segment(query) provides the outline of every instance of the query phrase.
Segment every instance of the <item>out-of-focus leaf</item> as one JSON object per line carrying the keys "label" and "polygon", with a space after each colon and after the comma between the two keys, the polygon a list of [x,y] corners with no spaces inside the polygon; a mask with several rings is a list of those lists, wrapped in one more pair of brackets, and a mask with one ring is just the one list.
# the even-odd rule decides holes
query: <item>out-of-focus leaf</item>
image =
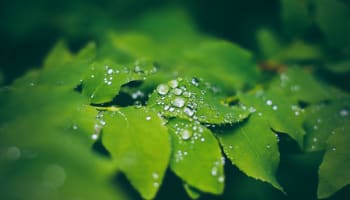
{"label": "out-of-focus leaf", "polygon": [[350,71],[350,59],[346,60],[343,60],[338,62],[332,63],[327,64],[325,67],[329,70],[334,73],[339,74],[349,73]]}
{"label": "out-of-focus leaf", "polygon": [[288,62],[306,61],[315,60],[322,58],[322,53],[319,47],[318,46],[309,44],[302,41],[294,41],[288,45],[275,56],[277,60]]}
{"label": "out-of-focus leaf", "polygon": [[207,41],[200,43],[197,48],[186,50],[185,53],[186,62],[182,69],[180,65],[179,71],[190,76],[201,77],[209,81],[217,83],[222,87],[228,89],[228,87],[236,89],[241,89],[247,85],[252,85],[258,81],[260,74],[257,67],[252,58],[252,55],[247,51],[234,44],[225,41],[215,40],[205,40]]}
{"label": "out-of-focus leaf", "polygon": [[[50,124],[52,129],[58,128],[63,132],[71,132],[81,137],[81,140],[90,145],[94,142],[91,137],[94,133],[94,125],[96,120],[97,110],[84,104],[86,103],[85,99],[77,93],[62,88],[54,89],[54,91],[51,87],[43,86],[30,86],[22,88],[16,88],[4,89],[0,91],[0,106],[2,113],[0,116],[0,124],[14,123],[18,119],[32,118],[37,119],[37,123],[41,123]],[[32,127],[29,123],[28,128]],[[33,127],[36,124],[32,124]]]}
{"label": "out-of-focus leaf", "polygon": [[282,90],[289,98],[295,101],[300,101],[310,103],[315,103],[331,99],[330,98],[330,95],[326,88],[318,81],[311,74],[300,68],[289,68],[286,72],[280,74],[279,78],[277,78],[271,83],[271,87]]}
{"label": "out-of-focus leaf", "polygon": [[[303,137],[305,133],[302,126],[303,118],[304,120],[302,110],[297,106],[296,102],[284,95],[278,90],[267,90],[269,91],[258,90],[258,91],[251,93],[239,95],[239,100],[249,107],[248,110],[249,110],[260,117],[253,121],[264,121],[263,125],[268,124],[271,129],[278,132],[287,134],[296,141],[301,148],[303,145]],[[248,123],[250,124],[255,127],[254,123]]]}
{"label": "out-of-focus leaf", "polygon": [[281,0],[281,16],[284,29],[286,34],[292,37],[295,37],[302,36],[307,32],[308,28],[310,28],[312,21],[312,19],[309,12],[309,1],[305,0]]}
{"label": "out-of-focus leaf", "polygon": [[47,68],[58,66],[62,65],[69,62],[73,60],[74,55],[70,52],[65,42],[64,41],[60,41],[55,44],[55,45],[46,58],[44,62],[44,67]]}
{"label": "out-of-focus leaf", "polygon": [[264,59],[268,59],[272,58],[279,53],[282,49],[282,44],[276,34],[274,34],[271,30],[264,28],[258,31],[256,36],[259,46],[260,53],[263,58]]}
{"label": "out-of-focus leaf", "polygon": [[315,5],[315,19],[321,30],[324,34],[330,45],[337,48],[348,48],[350,45],[350,9],[349,5],[342,1],[338,0],[318,0],[314,1]]}
{"label": "out-of-focus leaf", "polygon": [[305,128],[307,132],[305,139],[304,147],[306,151],[317,151],[324,150],[326,146],[327,139],[333,133],[332,131],[337,128],[342,126],[346,122],[344,121],[350,120],[350,97],[341,93],[337,91],[332,93],[332,101],[327,104],[313,105],[307,108],[306,109],[306,113]]}
{"label": "out-of-focus leaf", "polygon": [[2,72],[0,70],[0,85],[1,87],[4,81],[4,77]]}
{"label": "out-of-focus leaf", "polygon": [[170,166],[173,171],[188,184],[201,191],[216,194],[222,194],[224,187],[224,176],[221,149],[214,135],[205,127],[199,123],[176,119],[170,121],[168,125],[170,136],[171,134],[172,148],[172,154],[170,162]]}
{"label": "out-of-focus leaf", "polygon": [[350,183],[350,174],[349,170],[350,166],[350,159],[349,148],[350,139],[349,135],[350,127],[349,128],[350,122],[348,119],[343,125],[338,128],[334,130],[334,134],[329,137],[327,144],[327,148],[321,165],[319,169],[319,181],[317,193],[318,198],[327,198],[329,197],[342,188]]}
{"label": "out-of-focus leaf", "polygon": [[232,129],[226,130],[217,134],[218,137],[226,155],[232,162],[235,165],[242,171],[249,176],[269,183],[279,190],[283,191],[275,176],[279,162],[279,154],[276,135],[270,130],[270,126],[267,121],[261,118],[265,118],[267,113],[264,113],[264,115],[260,116],[254,113],[247,121],[243,122]]}
{"label": "out-of-focus leaf", "polygon": [[58,199],[71,199],[75,198],[90,199],[102,198],[111,200],[117,198],[128,199],[119,188],[113,188],[108,182],[109,177],[113,172],[110,163],[90,151],[90,147],[82,143],[79,136],[71,134],[66,134],[64,130],[55,128],[54,124],[49,120],[44,121],[47,116],[34,117],[30,118],[26,116],[23,118],[19,118],[12,122],[0,125],[0,173],[1,177],[0,182],[0,199],[22,199],[35,200]]}
{"label": "out-of-focus leaf", "polygon": [[250,113],[237,106],[231,107],[223,105],[218,98],[215,97],[215,92],[216,88],[213,88],[210,84],[195,78],[187,79],[178,78],[163,84],[158,85],[158,86],[151,96],[148,102],[149,106],[157,110],[167,117],[178,117],[184,119],[199,121],[203,123],[218,124],[226,124],[238,122],[247,117]]}
{"label": "out-of-focus leaf", "polygon": [[107,150],[111,153],[112,158],[118,165],[121,171],[125,173],[132,185],[139,191],[143,198],[149,199],[154,198],[162,182],[164,174],[168,165],[170,154],[170,142],[167,130],[159,116],[154,112],[145,108],[126,107],[114,112],[109,112],[104,115],[104,119],[106,124],[103,130],[103,134],[102,141]]}

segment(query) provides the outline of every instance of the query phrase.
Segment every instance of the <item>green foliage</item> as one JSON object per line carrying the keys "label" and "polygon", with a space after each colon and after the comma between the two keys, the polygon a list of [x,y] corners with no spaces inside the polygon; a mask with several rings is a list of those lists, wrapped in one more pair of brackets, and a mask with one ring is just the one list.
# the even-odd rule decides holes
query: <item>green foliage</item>
{"label": "green foliage", "polygon": [[[279,173],[280,161],[297,162],[291,157],[308,155],[310,151],[324,153],[322,164],[310,162],[319,168],[317,198],[329,198],[350,183],[349,162],[346,146],[350,141],[348,135],[350,100],[349,94],[330,85],[319,74],[326,69],[337,73],[348,72],[345,47],[340,42],[345,35],[335,38],[334,31],[340,29],[327,21],[334,16],[347,18],[347,5],[339,1],[295,1],[283,0],[281,4],[284,27],[291,35],[281,36],[279,32],[264,28],[257,32],[259,56],[263,64],[257,64],[251,52],[233,43],[209,36],[195,29],[192,21],[183,9],[167,9],[146,14],[138,20],[132,20],[129,27],[120,28],[100,35],[95,45],[92,41],[76,53],[71,52],[64,41],[59,41],[47,56],[41,69],[31,70],[8,86],[0,89],[0,199],[134,199],[135,192],[124,189],[131,187],[144,199],[158,199],[172,174],[190,198],[213,197],[231,199],[230,189],[240,186],[228,181],[240,176],[230,173],[237,168],[246,175],[259,181],[251,181],[268,187],[286,198],[291,189]],[[323,60],[327,45],[316,45],[304,38],[312,25],[318,26],[327,39],[326,43],[341,52],[339,63],[331,55]],[[315,6],[315,20],[307,8],[311,4]],[[336,15],[330,14],[329,6],[340,12]],[[129,185],[120,180],[120,174],[124,174]],[[336,63],[334,68],[327,67],[327,63]],[[324,64],[321,72],[316,69]],[[225,163],[227,157],[232,163]],[[296,170],[289,166],[290,171]]]}

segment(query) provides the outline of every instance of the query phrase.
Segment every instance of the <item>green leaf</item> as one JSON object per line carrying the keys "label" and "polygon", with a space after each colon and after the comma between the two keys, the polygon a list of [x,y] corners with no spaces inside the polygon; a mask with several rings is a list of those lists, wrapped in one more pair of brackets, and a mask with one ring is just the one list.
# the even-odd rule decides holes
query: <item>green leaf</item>
{"label": "green leaf", "polygon": [[266,120],[262,119],[266,116],[260,116],[254,113],[250,118],[230,129],[227,129],[217,134],[221,145],[222,145],[225,153],[232,163],[238,167],[242,171],[249,176],[269,183],[276,188],[283,191],[283,189],[278,182],[275,177],[279,162],[279,154],[277,142],[277,138],[274,133],[270,130],[270,127]]}
{"label": "green leaf", "polygon": [[201,194],[199,191],[187,184],[184,184],[184,187],[186,192],[191,199],[196,199],[200,198]]}
{"label": "green leaf", "polygon": [[269,59],[273,57],[279,53],[282,49],[282,44],[280,40],[277,36],[273,31],[266,28],[263,28],[258,30],[256,35],[261,56],[265,59]]}
{"label": "green leaf", "polygon": [[315,2],[315,18],[316,22],[321,30],[324,34],[330,45],[337,48],[348,48],[350,45],[350,37],[348,37],[350,34],[350,9],[349,5],[342,1],[338,0],[319,0]]}
{"label": "green leaf", "polygon": [[91,152],[90,148],[81,142],[80,138],[76,135],[70,134],[64,134],[65,131],[54,127],[50,120],[45,121],[48,115],[34,118],[25,117],[1,126],[0,131],[0,199],[24,199],[33,200],[56,199],[67,199],[78,198],[90,200],[99,198],[108,199],[128,199],[120,189],[109,184],[109,178],[112,174],[112,169],[109,162]]}
{"label": "green leaf", "polygon": [[232,88],[241,89],[247,85],[253,85],[259,78],[260,74],[256,65],[252,58],[252,56],[249,52],[230,42],[218,40],[210,40],[208,39],[199,44],[197,48],[189,49],[184,52],[186,63],[180,71],[189,76],[200,77],[213,82],[218,83],[224,88],[228,90],[232,90]]}
{"label": "green leaf", "polygon": [[203,126],[198,122],[191,122],[183,120],[174,119],[169,122],[168,127],[172,143],[172,154],[170,164],[171,170],[188,184],[201,191],[216,194],[222,194],[224,187],[224,177],[222,156],[220,147],[216,139],[209,129]]}
{"label": "green leaf", "polygon": [[296,101],[300,101],[310,103],[315,103],[331,99],[330,98],[330,95],[325,86],[318,81],[311,74],[300,68],[292,67],[294,68],[290,68],[285,72],[280,74],[279,78],[276,78],[271,84],[271,88],[282,90],[285,95],[283,96],[289,96],[292,100]]}
{"label": "green leaf", "polygon": [[304,126],[307,132],[305,139],[305,145],[304,149],[307,151],[319,151],[325,149],[328,138],[333,132],[332,131],[337,128],[343,126],[344,122],[350,119],[349,111],[350,107],[350,97],[339,92],[332,92],[333,98],[331,102],[327,104],[313,105],[307,108],[306,109],[306,117]]}
{"label": "green leaf", "polygon": [[350,129],[349,125],[350,121],[346,120],[342,126],[334,130],[334,134],[330,137],[327,143],[327,148],[321,165],[319,169],[319,181],[317,193],[318,198],[327,198],[329,197],[342,188],[350,183],[350,172],[349,174],[350,163],[349,148],[348,148],[350,141],[349,133]]}
{"label": "green leaf", "polygon": [[85,76],[83,83],[83,94],[88,97],[91,103],[105,103],[111,101],[119,93],[121,86],[122,86],[132,81],[141,81],[146,79],[150,75],[154,73],[156,69],[153,63],[147,60],[136,60],[133,64],[127,65],[118,65],[112,62],[108,61],[101,63],[94,63],[90,66],[90,70]]}
{"label": "green leaf", "polygon": [[145,108],[126,107],[128,108],[122,108],[116,112],[107,112],[104,117],[106,124],[103,130],[103,135],[102,140],[103,144],[111,154],[114,161],[118,163],[120,170],[125,173],[132,185],[139,191],[143,198],[150,199],[154,198],[162,182],[164,174],[168,165],[170,154],[170,143],[166,127],[163,124],[163,122],[156,113]]}
{"label": "green leaf", "polygon": [[292,37],[300,36],[304,36],[307,32],[310,27],[312,23],[311,17],[309,11],[309,1],[301,0],[281,0],[281,16],[284,29],[286,34]]}
{"label": "green leaf", "polygon": [[55,45],[46,58],[44,62],[44,66],[45,68],[49,68],[62,65],[67,63],[73,60],[74,56],[69,50],[65,42],[64,41],[60,41],[55,44]]}
{"label": "green leaf", "polygon": [[302,126],[303,119],[303,112],[294,101],[286,96],[278,90],[271,89],[267,91],[259,90],[250,93],[239,95],[239,98],[242,103],[248,106],[250,106],[248,110],[259,116],[258,120],[265,121],[263,124],[268,124],[271,129],[278,132],[287,134],[296,141],[301,148],[303,145],[303,137],[305,133]]}
{"label": "green leaf", "polygon": [[340,75],[347,73],[349,73],[350,71],[350,59],[345,59],[347,60],[343,60],[336,62],[332,63],[328,63],[325,67],[332,72]]}
{"label": "green leaf", "polygon": [[216,96],[215,98],[217,88],[216,88],[205,82],[196,78],[186,79],[179,78],[169,81],[168,83],[160,84],[153,93],[148,101],[148,105],[160,112],[166,117],[176,117],[189,120],[197,120],[203,123],[216,124],[228,124],[238,122],[247,117],[250,113],[237,106],[232,107],[224,106]]}
{"label": "green leaf", "polygon": [[[63,88],[57,88],[53,89],[52,87],[44,86],[26,86],[28,87],[16,88],[12,88],[0,90],[0,108],[2,111],[3,115],[0,115],[0,123],[5,123],[16,122],[20,115],[22,119],[35,119],[37,123],[51,124],[51,128],[58,128],[64,132],[73,133],[80,136],[82,141],[83,141],[90,145],[94,142],[91,138],[94,133],[94,125],[97,121],[96,120],[97,112],[95,108],[86,105],[86,100],[80,95],[72,91],[68,91]],[[24,97],[27,101],[22,101]]]}

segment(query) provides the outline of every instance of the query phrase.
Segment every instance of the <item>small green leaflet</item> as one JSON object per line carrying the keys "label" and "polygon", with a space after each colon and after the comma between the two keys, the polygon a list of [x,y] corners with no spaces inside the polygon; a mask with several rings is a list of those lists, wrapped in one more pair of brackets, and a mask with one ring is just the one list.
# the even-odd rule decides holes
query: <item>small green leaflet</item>
{"label": "small green leaflet", "polygon": [[241,121],[249,115],[249,112],[237,106],[229,107],[222,104],[218,98],[215,97],[217,88],[216,88],[205,82],[195,78],[187,79],[178,78],[159,85],[151,96],[148,102],[149,107],[151,107],[162,113],[166,117],[176,117],[192,121],[193,120],[203,123],[216,124],[230,124]]}
{"label": "small green leaflet", "polygon": [[196,199],[200,198],[201,194],[198,190],[185,183],[184,186],[184,188],[186,192],[191,199]]}
{"label": "small green leaflet", "polygon": [[350,183],[350,158],[349,149],[350,139],[349,135],[350,127],[350,120],[346,120],[343,125],[333,131],[334,134],[330,136],[327,145],[326,152],[324,156],[323,161],[319,169],[319,180],[317,194],[318,198],[327,198]]}
{"label": "small green leaflet", "polygon": [[266,91],[262,90],[258,90],[250,93],[244,94],[239,95],[239,100],[245,105],[249,106],[248,110],[259,116],[258,120],[264,121],[269,125],[269,129],[271,128],[275,131],[287,134],[296,141],[301,148],[303,145],[303,137],[305,133],[302,126],[303,120],[303,110],[295,103],[291,99],[284,95],[278,90],[270,90]]}
{"label": "small green leaflet", "polygon": [[144,107],[140,108],[130,107],[126,107],[114,112],[108,112],[104,113],[105,126],[103,129],[103,133],[102,140],[103,144],[110,153],[113,159],[117,164],[121,171],[125,173],[132,185],[139,191],[143,198],[150,199],[154,198],[162,182],[164,174],[167,168],[170,156],[170,140],[167,129],[163,124],[164,123],[160,117],[154,112]]}
{"label": "small green leaflet", "polygon": [[156,72],[156,68],[153,63],[147,60],[138,60],[133,63],[129,65],[118,65],[110,61],[106,61],[101,63],[93,63],[90,67],[89,72],[85,76],[83,80],[83,94],[89,98],[90,102],[95,104],[104,103],[112,101],[115,96],[119,93],[121,86],[122,86],[132,81],[141,81],[145,80],[148,76]]}
{"label": "small green leaflet", "polygon": [[257,67],[252,58],[252,55],[247,51],[234,44],[227,42],[213,39],[211,40],[207,39],[195,48],[186,50],[184,53],[185,57],[185,64],[180,71],[190,76],[201,77],[209,81],[217,83],[222,87],[228,90],[237,89],[241,89],[247,85],[251,86],[259,80],[260,74]]}
{"label": "small green leaflet", "polygon": [[275,178],[275,176],[279,162],[279,154],[277,142],[277,138],[271,130],[267,121],[260,119],[264,117],[254,114],[245,121],[235,126],[228,129],[224,129],[217,134],[217,135],[226,155],[232,162],[235,165],[242,171],[249,176],[269,183],[279,190],[283,191],[283,189]]}
{"label": "small green leaflet", "polygon": [[182,179],[191,186],[201,191],[216,194],[220,194],[223,192],[224,186],[223,158],[221,154],[221,150],[218,142],[210,130],[205,127],[198,122],[190,122],[185,120],[175,119],[168,123],[168,127],[172,143],[172,154],[170,164],[171,169]]}
{"label": "small green leaflet", "polygon": [[327,100],[331,98],[330,94],[324,86],[314,78],[311,74],[300,68],[293,67],[295,68],[288,68],[287,71],[280,74],[279,78],[274,79],[270,85],[273,88],[281,90],[285,93],[283,96],[289,96],[293,100],[297,102],[301,101],[309,103],[315,103]]}
{"label": "small green leaflet", "polygon": [[328,104],[314,105],[311,106],[306,109],[306,113],[305,128],[307,132],[305,139],[305,147],[304,147],[306,151],[316,151],[323,150],[326,146],[326,142],[328,138],[332,133],[334,129],[343,125],[345,121],[350,119],[349,108],[350,110],[350,97],[342,99],[337,99],[333,101]]}

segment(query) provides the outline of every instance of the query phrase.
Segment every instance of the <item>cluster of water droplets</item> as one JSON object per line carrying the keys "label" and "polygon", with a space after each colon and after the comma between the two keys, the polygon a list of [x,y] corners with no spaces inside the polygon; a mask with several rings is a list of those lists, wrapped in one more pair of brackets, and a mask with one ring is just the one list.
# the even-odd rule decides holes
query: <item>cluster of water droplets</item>
{"label": "cluster of water droplets", "polygon": [[224,183],[225,179],[224,175],[218,171],[225,165],[225,158],[223,157],[222,156],[221,160],[217,161],[214,162],[210,172],[211,176],[216,177],[218,182],[220,183]]}
{"label": "cluster of water droplets", "polygon": [[[180,82],[184,81],[183,80],[182,78],[178,78],[170,81],[166,84],[160,84],[156,89],[156,90],[160,97],[157,101],[157,104],[163,106],[163,112],[178,113],[178,114],[183,113],[189,117],[190,118],[196,118],[195,116],[197,105],[195,102],[195,96],[191,90],[190,92],[184,84],[180,86]],[[198,82],[197,87],[199,84]]]}
{"label": "cluster of water droplets", "polygon": [[[288,76],[286,75],[288,74],[283,73],[281,74],[280,75],[280,87],[284,89],[288,89],[292,92],[298,92],[300,90],[300,86],[298,85],[290,85],[290,80]],[[290,88],[287,88],[288,87]]]}
{"label": "cluster of water droplets", "polygon": [[104,116],[104,114],[101,110],[97,115],[95,119],[94,130],[94,132],[91,136],[92,139],[94,140],[98,140],[99,137],[103,128],[106,124],[106,123],[103,118]]}

